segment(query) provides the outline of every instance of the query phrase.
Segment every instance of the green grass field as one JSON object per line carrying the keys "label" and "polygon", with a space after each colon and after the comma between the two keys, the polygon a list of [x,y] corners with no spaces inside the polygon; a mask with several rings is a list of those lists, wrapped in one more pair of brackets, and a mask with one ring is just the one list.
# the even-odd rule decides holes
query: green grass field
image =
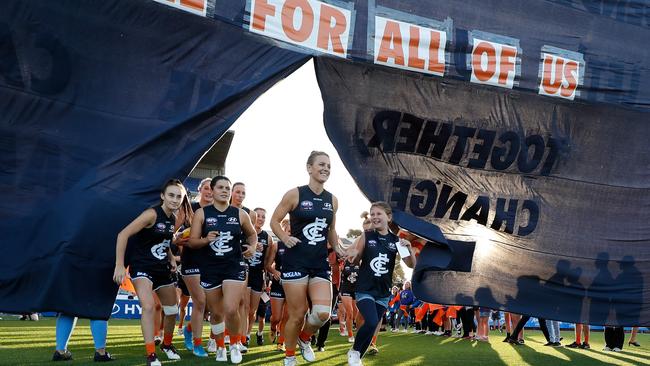
{"label": "green grass field", "polygon": [[[638,340],[642,347],[625,347],[622,353],[602,352],[603,345],[603,332],[592,332],[591,350],[575,350],[567,348],[551,348],[543,346],[542,332],[529,330],[526,334],[526,346],[515,347],[502,342],[503,335],[493,330],[490,343],[474,342],[452,338],[399,333],[381,332],[379,339],[380,354],[363,358],[364,365],[457,365],[461,366],[476,365],[559,365],[563,364],[578,365],[650,365],[650,335],[640,334]],[[51,364],[50,360],[54,349],[54,319],[47,318],[37,322],[0,319],[0,364],[19,365]],[[114,319],[109,322],[108,349],[117,360],[110,365],[145,365],[143,341],[138,321]],[[68,349],[73,352],[75,365],[92,364],[93,345],[87,320],[79,320]],[[350,346],[346,338],[339,336],[336,329],[331,329],[325,352],[317,353],[318,365],[343,365],[347,363],[346,353]],[[264,347],[252,346],[244,357],[243,365],[282,365],[283,355],[274,350],[274,345],[268,345],[268,338]],[[213,356],[207,359],[198,359],[183,349],[181,336],[175,336],[174,340],[183,359],[179,361],[162,361],[168,365],[202,365],[215,364]],[[565,345],[573,341],[573,332],[563,332]],[[299,364],[307,364],[299,356]]]}

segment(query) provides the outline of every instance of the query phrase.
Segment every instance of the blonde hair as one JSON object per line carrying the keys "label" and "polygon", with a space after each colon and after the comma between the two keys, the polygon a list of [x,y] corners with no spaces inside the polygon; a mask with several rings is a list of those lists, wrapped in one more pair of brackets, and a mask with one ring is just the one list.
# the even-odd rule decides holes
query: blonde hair
{"label": "blonde hair", "polygon": [[320,151],[312,151],[309,156],[307,160],[307,165],[312,165],[317,157],[320,156],[327,156],[329,159],[329,155],[327,153]]}
{"label": "blonde hair", "polygon": [[371,204],[371,210],[373,207],[377,207],[383,210],[384,210],[387,215],[392,215],[392,208],[386,202],[382,201],[376,201]]}

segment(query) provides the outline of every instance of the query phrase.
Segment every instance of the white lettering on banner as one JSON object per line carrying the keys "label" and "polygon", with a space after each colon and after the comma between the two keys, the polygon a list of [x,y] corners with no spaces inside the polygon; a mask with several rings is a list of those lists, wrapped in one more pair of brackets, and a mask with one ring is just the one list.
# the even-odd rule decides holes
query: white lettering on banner
{"label": "white lettering on banner", "polygon": [[128,314],[141,315],[141,309],[140,305],[136,304],[125,304],[124,307],[124,314]]}
{"label": "white lettering on banner", "polygon": [[315,0],[249,0],[250,15],[249,30],[259,34],[343,58],[347,57],[350,36],[351,14],[350,10]]}
{"label": "white lettering on banner", "polygon": [[473,38],[473,46],[471,56],[471,83],[484,84],[512,89],[517,72],[516,64],[517,64],[518,51],[516,47],[504,44],[482,40],[477,38]]}
{"label": "white lettering on banner", "polygon": [[159,3],[163,4],[182,10],[192,13],[197,15],[206,16],[207,0],[153,0]]}
{"label": "white lettering on banner", "polygon": [[445,49],[447,41],[447,32],[377,16],[375,16],[374,57],[375,64],[380,64],[392,67],[441,76],[445,74]]}
{"label": "white lettering on banner", "polygon": [[578,61],[547,53],[542,53],[539,73],[540,75],[539,94],[544,95],[574,100],[576,94],[576,90],[579,84],[580,66],[580,61]]}

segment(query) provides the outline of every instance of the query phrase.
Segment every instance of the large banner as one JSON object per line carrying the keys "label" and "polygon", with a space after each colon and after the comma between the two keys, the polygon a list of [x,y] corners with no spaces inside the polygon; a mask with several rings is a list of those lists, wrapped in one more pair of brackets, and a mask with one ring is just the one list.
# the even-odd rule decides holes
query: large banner
{"label": "large banner", "polygon": [[0,13],[0,182],[5,198],[0,201],[0,229],[2,233],[0,266],[0,311],[11,312],[53,310],[86,317],[109,318],[118,286],[112,283],[116,234],[143,210],[158,201],[160,186],[171,177],[186,177],[199,159],[260,94],[308,60],[306,56],[272,46],[258,37],[226,22],[217,23],[149,1],[3,1]]}
{"label": "large banner", "polygon": [[650,14],[644,1],[558,0],[469,2],[464,1],[338,0],[181,0],[31,1],[7,0],[0,7],[0,183],[6,198],[0,202],[0,225],[4,254],[0,260],[0,310],[12,312],[51,310],[95,318],[109,317],[117,287],[111,283],[116,233],[145,208],[157,201],[159,185],[172,176],[182,178],[255,98],[313,56],[325,106],[325,128],[352,176],[369,199],[389,201],[401,226],[432,240],[423,250],[413,278],[416,295],[428,302],[484,306],[572,322],[630,325],[650,323],[650,156],[648,110],[650,103]]}
{"label": "large banner", "polygon": [[481,5],[479,10],[453,1],[433,7],[385,1],[395,7],[369,11],[367,45],[374,65],[318,58],[317,75],[323,93],[326,129],[349,171],[371,200],[385,200],[400,213],[400,222],[409,225],[422,221],[438,225],[447,239],[425,246],[413,277],[415,296],[432,303],[477,305],[547,318],[581,323],[634,325],[650,324],[650,157],[648,109],[649,53],[642,40],[650,31],[637,25],[648,20],[633,8],[616,8],[616,14],[598,12],[568,3],[526,2],[526,9],[510,1]]}

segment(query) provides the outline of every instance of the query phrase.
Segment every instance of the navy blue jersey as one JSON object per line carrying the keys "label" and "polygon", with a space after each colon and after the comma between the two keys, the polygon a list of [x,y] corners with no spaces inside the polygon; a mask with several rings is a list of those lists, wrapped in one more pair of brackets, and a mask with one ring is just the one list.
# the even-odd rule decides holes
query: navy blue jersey
{"label": "navy blue jersey", "polygon": [[325,190],[319,195],[315,194],[307,185],[298,187],[299,196],[298,205],[290,213],[291,235],[299,239],[300,243],[291,248],[287,248],[284,255],[283,264],[285,270],[290,267],[292,269],[331,269],[328,262],[327,239],[328,231],[333,219],[333,209],[332,194]]}
{"label": "navy blue jersey", "polygon": [[358,277],[358,274],[360,267],[359,265],[355,265],[346,260],[343,267],[341,272],[341,276],[340,291],[343,292],[355,292],[355,288]]}
{"label": "navy blue jersey", "polygon": [[198,202],[193,202],[192,204],[191,202],[191,207],[193,212],[196,212],[200,207],[201,209],[200,203]]}
{"label": "navy blue jersey", "polygon": [[268,248],[269,242],[269,235],[266,231],[262,230],[257,236],[258,244],[262,244],[262,251],[256,251],[252,257],[247,260],[249,266],[249,270],[252,274],[253,272],[258,273],[262,272],[264,268],[264,258],[266,254]]}
{"label": "navy blue jersey", "polygon": [[175,216],[172,214],[168,217],[160,205],[154,208],[156,215],[156,220],[153,226],[143,229],[135,235],[129,252],[129,265],[140,268],[164,265],[166,266],[168,262],[168,253],[174,232]]}
{"label": "navy blue jersey", "polygon": [[201,249],[199,254],[202,274],[205,267],[211,267],[215,265],[221,268],[231,266],[236,269],[243,262],[243,258],[241,245],[243,234],[239,217],[239,209],[230,205],[226,210],[222,212],[215,208],[214,205],[204,206],[204,221],[202,227],[201,237],[206,237],[209,231],[214,231],[218,232],[217,238]]}
{"label": "navy blue jersey", "polygon": [[356,285],[356,293],[364,292],[376,297],[388,297],[390,292],[397,251],[397,245],[399,245],[399,238],[393,234],[381,235],[375,231],[365,231],[365,246],[362,257]]}
{"label": "navy blue jersey", "polygon": [[277,249],[276,251],[274,260],[275,264],[275,268],[278,272],[282,270],[282,265],[284,254],[287,249],[283,241],[278,241],[277,244]]}

